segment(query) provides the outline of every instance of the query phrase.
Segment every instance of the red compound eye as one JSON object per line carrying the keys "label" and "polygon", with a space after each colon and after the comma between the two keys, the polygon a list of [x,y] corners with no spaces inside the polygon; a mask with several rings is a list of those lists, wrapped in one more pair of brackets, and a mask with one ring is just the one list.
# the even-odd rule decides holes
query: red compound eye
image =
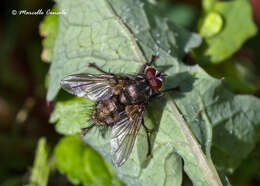
{"label": "red compound eye", "polygon": [[153,79],[149,80],[149,82],[153,89],[158,90],[162,87],[162,81],[158,79]]}
{"label": "red compound eye", "polygon": [[145,71],[147,79],[151,79],[155,77],[156,71],[154,68],[149,68]]}

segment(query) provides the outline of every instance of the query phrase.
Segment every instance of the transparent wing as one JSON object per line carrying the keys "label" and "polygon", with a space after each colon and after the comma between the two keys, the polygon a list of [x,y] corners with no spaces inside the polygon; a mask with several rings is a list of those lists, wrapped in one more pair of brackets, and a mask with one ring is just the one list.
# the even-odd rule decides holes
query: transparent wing
{"label": "transparent wing", "polygon": [[139,130],[142,123],[143,114],[144,110],[144,106],[140,105],[129,105],[131,106],[126,106],[126,110],[125,117],[121,117],[123,118],[113,126],[112,131],[110,143],[110,149],[112,160],[113,163],[115,167],[119,167],[123,165],[130,155],[135,142],[136,136]]}
{"label": "transparent wing", "polygon": [[86,97],[92,100],[97,100],[104,99],[108,98],[112,96],[111,85],[116,83],[113,75],[109,75],[103,74],[99,75],[85,74],[73,74],[75,75],[70,75],[65,77],[60,83],[62,88],[68,92],[77,96],[82,97]]}

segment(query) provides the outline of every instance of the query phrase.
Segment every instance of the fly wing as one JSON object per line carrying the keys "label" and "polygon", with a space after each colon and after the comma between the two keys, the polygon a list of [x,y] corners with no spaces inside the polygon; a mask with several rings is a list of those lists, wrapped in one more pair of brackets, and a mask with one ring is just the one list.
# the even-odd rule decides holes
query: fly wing
{"label": "fly wing", "polygon": [[135,142],[136,136],[139,130],[142,123],[143,116],[144,110],[144,106],[142,105],[129,105],[131,106],[126,106],[126,109],[124,117],[118,122],[113,126],[112,131],[110,143],[110,149],[112,160],[113,163],[115,167],[119,167],[123,165],[130,155]]}
{"label": "fly wing", "polygon": [[110,98],[113,94],[111,89],[112,85],[116,83],[116,82],[113,75],[109,75],[103,74],[99,75],[85,74],[73,74],[75,75],[70,75],[65,77],[60,83],[62,88],[68,92],[77,96],[81,97],[85,97],[95,101],[97,100]]}

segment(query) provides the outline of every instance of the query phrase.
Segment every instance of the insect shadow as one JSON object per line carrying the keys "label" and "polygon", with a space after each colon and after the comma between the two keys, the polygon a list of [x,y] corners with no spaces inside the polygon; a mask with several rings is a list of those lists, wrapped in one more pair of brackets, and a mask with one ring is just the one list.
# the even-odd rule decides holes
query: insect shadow
{"label": "insect shadow", "polygon": [[[171,76],[167,76],[167,82],[165,86],[165,87],[170,88],[172,84],[173,90],[171,91],[167,91],[167,94],[171,94],[169,95],[175,100],[185,97],[185,93],[192,91],[194,82],[196,81],[196,77],[192,76],[190,73],[186,72],[176,73],[178,74]],[[149,104],[146,111],[146,115],[152,123],[153,124],[152,129],[148,128],[151,130],[151,138],[150,138],[152,154],[156,151],[154,147],[155,140],[159,130],[163,112],[167,103],[167,101],[164,96],[160,97],[152,100]],[[138,158],[142,160],[143,158],[142,168],[146,168],[150,162],[151,158],[144,158],[143,152],[144,152],[143,148],[139,148],[138,151]],[[145,123],[147,119],[148,118],[145,118]],[[144,142],[139,142],[142,143]]]}
{"label": "insect shadow", "polygon": [[185,93],[192,91],[194,82],[195,82],[197,78],[189,73],[187,72],[181,72],[172,76],[168,76],[165,80],[165,87],[167,87],[169,89],[168,87],[177,87],[173,90],[175,91],[170,91],[167,93],[173,94],[174,99],[178,99],[185,96]]}

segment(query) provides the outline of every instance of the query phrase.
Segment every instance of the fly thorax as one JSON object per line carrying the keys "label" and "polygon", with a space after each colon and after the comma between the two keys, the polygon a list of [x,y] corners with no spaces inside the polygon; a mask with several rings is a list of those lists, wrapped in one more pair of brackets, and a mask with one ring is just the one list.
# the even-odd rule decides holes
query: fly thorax
{"label": "fly thorax", "polygon": [[124,94],[124,99],[126,99],[129,104],[145,103],[149,100],[150,94],[150,88],[147,84],[146,82],[138,82],[136,83],[131,84],[125,89]]}

